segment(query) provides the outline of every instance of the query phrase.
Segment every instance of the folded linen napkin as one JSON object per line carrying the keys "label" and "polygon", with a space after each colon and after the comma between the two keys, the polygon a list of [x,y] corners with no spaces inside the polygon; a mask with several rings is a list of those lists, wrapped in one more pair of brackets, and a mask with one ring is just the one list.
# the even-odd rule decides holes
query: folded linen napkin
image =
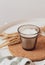
{"label": "folded linen napkin", "polygon": [[32,61],[30,59],[21,57],[15,57],[9,56],[7,57],[1,58],[0,61],[0,65],[34,65]]}

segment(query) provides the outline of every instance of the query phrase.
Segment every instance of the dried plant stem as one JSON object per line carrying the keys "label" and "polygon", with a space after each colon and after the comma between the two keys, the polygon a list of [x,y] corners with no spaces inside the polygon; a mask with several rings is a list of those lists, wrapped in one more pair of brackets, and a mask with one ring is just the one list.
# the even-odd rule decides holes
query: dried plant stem
{"label": "dried plant stem", "polygon": [[3,40],[7,40],[2,44],[0,45],[0,49],[1,48],[8,45],[13,44],[19,43],[21,41],[20,38],[19,34],[17,33],[14,33],[10,34],[6,34],[0,35],[1,36],[3,37]]}

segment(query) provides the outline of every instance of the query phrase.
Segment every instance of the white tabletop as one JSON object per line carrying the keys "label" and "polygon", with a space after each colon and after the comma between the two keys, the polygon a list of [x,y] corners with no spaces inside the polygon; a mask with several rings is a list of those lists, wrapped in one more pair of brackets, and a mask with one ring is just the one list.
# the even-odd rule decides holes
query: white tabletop
{"label": "white tabletop", "polygon": [[[28,20],[28,21],[17,21],[17,22],[10,22],[10,23],[7,23],[0,27],[1,33],[3,31],[7,33],[12,33],[17,31],[17,29],[20,25],[22,25],[22,24],[33,24],[33,25],[36,25],[40,27],[41,26],[42,27],[42,26],[45,26],[45,19],[34,19],[34,20]],[[3,48],[0,49],[0,55],[1,55],[1,57],[8,56],[12,54],[10,52],[7,46]],[[44,65],[45,64],[45,60],[42,61],[35,62],[36,65]],[[5,30],[6,28],[7,30]],[[1,27],[3,27],[1,28]],[[0,41],[0,42],[2,42]],[[13,23],[14,23],[14,24]],[[12,25],[13,25],[13,26]],[[10,26],[11,26],[11,27]],[[10,27],[10,28],[9,27]],[[8,28],[8,29],[7,28]],[[2,30],[1,29],[2,29]],[[5,30],[5,31],[4,30]]]}

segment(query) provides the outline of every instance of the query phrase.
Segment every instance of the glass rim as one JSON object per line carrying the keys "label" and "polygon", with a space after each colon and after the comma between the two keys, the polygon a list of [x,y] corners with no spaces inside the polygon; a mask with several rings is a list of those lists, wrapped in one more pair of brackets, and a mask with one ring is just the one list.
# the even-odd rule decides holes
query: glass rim
{"label": "glass rim", "polygon": [[[40,29],[38,26],[31,24],[27,24],[19,26],[17,30],[18,32],[19,33],[25,35],[35,35],[39,33],[40,31]],[[31,34],[26,34],[19,31],[20,28],[24,26],[33,26],[37,27],[37,28],[39,31],[35,32],[37,33]]]}

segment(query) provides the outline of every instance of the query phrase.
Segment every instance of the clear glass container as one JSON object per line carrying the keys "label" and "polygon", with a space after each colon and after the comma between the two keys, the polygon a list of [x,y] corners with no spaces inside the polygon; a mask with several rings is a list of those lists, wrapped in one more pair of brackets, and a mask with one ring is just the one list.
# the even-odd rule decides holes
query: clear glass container
{"label": "clear glass container", "polygon": [[[27,50],[33,50],[36,46],[37,40],[40,30],[40,28],[39,27],[34,25],[26,24],[27,25],[22,25],[18,28],[18,32],[21,38],[22,42],[22,47]],[[29,29],[26,31],[24,30]],[[29,32],[29,30],[30,30],[30,31]],[[25,31],[25,32],[24,33],[24,31]],[[37,32],[34,32],[35,31]],[[27,32],[28,32],[28,33],[27,34]]]}

